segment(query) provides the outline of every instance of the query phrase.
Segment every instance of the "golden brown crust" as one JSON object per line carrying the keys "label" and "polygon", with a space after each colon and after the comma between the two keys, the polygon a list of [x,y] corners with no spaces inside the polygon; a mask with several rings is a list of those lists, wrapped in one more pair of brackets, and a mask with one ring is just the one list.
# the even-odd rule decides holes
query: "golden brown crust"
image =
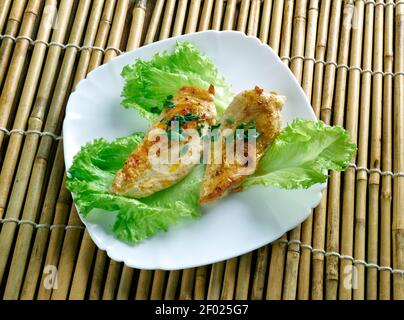
{"label": "golden brown crust", "polygon": [[[114,194],[123,195],[135,198],[140,198],[145,197],[170,186],[174,184],[181,179],[192,169],[193,165],[179,164],[167,165],[159,167],[158,170],[152,166],[149,157],[150,148],[159,141],[158,135],[154,141],[150,141],[147,133],[144,139],[131,154],[127,159],[122,169],[118,171],[109,191]],[[214,97],[208,90],[187,86],[181,88],[173,99],[175,106],[171,108],[166,108],[151,126],[149,131],[156,129],[167,130],[166,120],[170,120],[176,115],[180,115],[193,114],[208,125],[214,124],[216,116],[216,109],[214,105]],[[182,127],[185,129],[196,129],[198,125],[198,121],[189,121]]]}
{"label": "golden brown crust", "polygon": [[[246,164],[235,162],[230,164],[226,157],[226,141],[222,143],[222,164],[208,164],[203,178],[199,203],[204,204],[209,203],[223,197],[231,191],[239,187],[247,175],[252,174],[255,170],[256,165],[269,146],[281,130],[281,119],[280,112],[285,101],[284,98],[274,93],[267,94],[257,86],[252,90],[244,91],[235,97],[233,101],[226,110],[221,120],[220,130],[228,129],[235,130],[242,123],[254,120],[256,128],[260,135],[256,140],[256,148],[253,157],[249,157],[250,165],[246,169]],[[244,153],[247,155],[248,143],[244,141]],[[231,121],[226,121],[231,118]]]}

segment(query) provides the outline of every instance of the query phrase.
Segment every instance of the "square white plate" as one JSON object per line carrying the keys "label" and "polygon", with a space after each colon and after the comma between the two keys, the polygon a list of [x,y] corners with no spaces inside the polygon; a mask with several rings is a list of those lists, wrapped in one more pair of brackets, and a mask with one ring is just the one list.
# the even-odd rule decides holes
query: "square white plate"
{"label": "square white plate", "polygon": [[[90,73],[86,79],[79,83],[75,92],[70,96],[64,122],[64,147],[66,167],[70,168],[74,156],[84,144],[100,137],[110,140],[127,135],[135,131],[145,131],[149,123],[132,110],[127,110],[120,106],[120,95],[124,82],[120,75],[122,69],[125,65],[134,63],[137,58],[150,59],[155,53],[173,49],[177,41],[190,41],[214,61],[220,73],[231,83],[234,93],[253,88],[256,84],[268,91],[274,90],[288,98],[282,112],[283,125],[297,118],[317,120],[302,89],[290,71],[268,45],[261,44],[258,39],[233,31],[205,31],[168,39],[151,44],[120,56]],[[306,190],[294,190],[290,191],[269,187],[254,187],[245,192],[234,194],[212,205],[203,207],[202,218],[178,224],[165,233],[161,233],[137,245],[130,245],[115,239],[109,228],[115,218],[114,213],[93,210],[86,219],[81,217],[96,245],[107,252],[108,256],[131,267],[146,269],[163,269],[167,270],[187,268],[213,263],[246,253],[273,241],[305,220],[320,200],[324,184],[314,186]]]}

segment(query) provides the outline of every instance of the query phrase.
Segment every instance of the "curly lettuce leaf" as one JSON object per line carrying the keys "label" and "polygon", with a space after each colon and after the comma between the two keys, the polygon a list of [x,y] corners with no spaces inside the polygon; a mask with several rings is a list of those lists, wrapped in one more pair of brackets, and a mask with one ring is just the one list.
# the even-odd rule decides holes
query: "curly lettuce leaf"
{"label": "curly lettuce leaf", "polygon": [[266,186],[274,186],[285,189],[291,189],[308,188],[317,183],[325,183],[328,177],[327,170],[341,171],[345,170],[356,151],[356,145],[351,143],[349,133],[341,127],[336,126],[332,127],[325,124],[321,121],[299,120],[295,120],[282,130],[261,160],[257,171],[254,175],[247,177],[243,184],[244,188],[259,184]]}
{"label": "curly lettuce leaf", "polygon": [[177,42],[173,52],[171,53],[165,52],[155,54],[150,61],[146,61],[139,59],[132,65],[125,66],[121,75],[125,80],[125,84],[121,95],[123,99],[121,104],[126,108],[134,108],[143,116],[152,120],[163,110],[164,104],[168,96],[175,95],[180,88],[185,85],[208,88],[211,83],[215,86],[215,102],[219,116],[231,101],[234,95],[230,90],[230,86],[223,77],[218,76],[218,71],[212,60],[199,51],[195,46],[188,42]]}
{"label": "curly lettuce leaf", "polygon": [[130,243],[135,243],[143,240],[161,231],[165,231],[180,219],[187,218],[194,218],[200,215],[198,202],[200,182],[203,174],[203,166],[198,166],[184,179],[172,187],[154,194],[144,199],[135,199],[109,194],[109,188],[114,178],[116,171],[120,169],[131,152],[144,137],[144,133],[135,133],[130,136],[122,138],[109,142],[104,139],[98,139],[85,145],[74,158],[73,164],[68,172],[67,187],[72,193],[81,214],[87,216],[94,208],[117,212],[117,218],[111,229],[117,238]]}
{"label": "curly lettuce leaf", "polygon": [[[117,171],[122,167],[126,159],[132,151],[144,137],[144,133],[135,133],[130,136],[122,138],[109,142],[104,139],[98,139],[84,146],[75,157],[67,178],[67,187],[72,193],[81,214],[86,216],[95,208],[117,213],[112,230],[117,238],[130,243],[137,243],[169,228],[182,219],[195,218],[200,215],[198,200],[204,169],[204,165],[198,165],[182,180],[173,186],[142,199],[135,199],[109,194],[109,188]],[[356,146],[351,143],[348,132],[340,127],[331,127],[323,123],[304,120],[296,120],[283,129],[260,161],[258,169],[254,175],[247,177],[243,184],[244,189],[259,184],[266,186],[274,186],[285,189],[307,188],[317,183],[324,183],[327,179],[327,170],[343,171],[356,151]]]}

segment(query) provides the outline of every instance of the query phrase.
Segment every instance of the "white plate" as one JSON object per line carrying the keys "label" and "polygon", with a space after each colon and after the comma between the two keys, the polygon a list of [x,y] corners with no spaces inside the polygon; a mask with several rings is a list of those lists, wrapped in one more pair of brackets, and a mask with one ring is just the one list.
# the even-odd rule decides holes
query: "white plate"
{"label": "white plate", "polygon": [[[173,49],[177,41],[190,41],[213,60],[221,73],[232,84],[234,93],[259,85],[268,91],[275,90],[288,98],[282,112],[284,125],[296,118],[316,119],[311,107],[300,86],[290,71],[267,45],[260,43],[258,39],[233,31],[218,32],[214,31],[207,31],[177,37],[157,42],[120,56],[90,73],[86,79],[80,82],[75,92],[71,95],[68,103],[64,125],[64,147],[66,167],[70,168],[74,156],[84,144],[96,138],[103,137],[110,140],[127,135],[137,130],[146,130],[148,123],[133,110],[127,110],[120,106],[120,94],[124,82],[119,73],[126,64],[133,64],[136,58],[150,59],[155,53]],[[114,238],[108,228],[114,220],[114,214],[95,210],[85,219],[81,217],[96,245],[107,252],[108,256],[131,267],[146,269],[180,269],[209,264],[240,255],[258,248],[273,241],[302,222],[309,216],[311,209],[319,203],[324,185],[316,185],[310,189],[289,191],[266,187],[254,187],[245,192],[232,195],[217,203],[203,208],[203,214],[200,219],[176,225],[167,232],[159,234],[139,245],[129,245]]]}

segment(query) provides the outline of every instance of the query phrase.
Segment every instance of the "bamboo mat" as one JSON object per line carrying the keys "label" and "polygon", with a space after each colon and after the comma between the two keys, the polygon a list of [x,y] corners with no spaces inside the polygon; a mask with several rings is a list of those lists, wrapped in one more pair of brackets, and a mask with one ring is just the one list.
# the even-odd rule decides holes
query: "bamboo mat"
{"label": "bamboo mat", "polygon": [[[166,0],[149,1],[111,0],[0,0],[0,298],[5,299],[308,299],[404,299],[404,1],[396,0],[241,0]],[[326,123],[346,126],[358,146],[357,157],[343,174],[332,172],[321,203],[304,223],[273,244],[237,258],[203,267],[169,272],[132,269],[109,259],[103,251],[98,250],[82,226],[65,185],[62,141],[60,137],[65,105],[69,94],[87,73],[125,51],[168,37],[208,29],[236,29],[257,37],[269,44],[290,68],[310,99],[316,115]]]}

